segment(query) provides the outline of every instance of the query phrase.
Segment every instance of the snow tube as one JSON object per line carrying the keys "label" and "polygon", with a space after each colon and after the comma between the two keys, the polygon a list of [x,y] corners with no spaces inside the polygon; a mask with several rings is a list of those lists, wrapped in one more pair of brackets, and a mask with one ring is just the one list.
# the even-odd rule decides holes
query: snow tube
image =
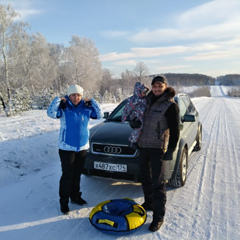
{"label": "snow tube", "polygon": [[102,202],[95,206],[92,210],[90,214],[89,219],[92,225],[97,229],[102,232],[110,234],[121,235],[132,233],[134,232],[144,224],[147,218],[146,212],[144,208],[131,199],[125,198],[123,199],[115,199]]}

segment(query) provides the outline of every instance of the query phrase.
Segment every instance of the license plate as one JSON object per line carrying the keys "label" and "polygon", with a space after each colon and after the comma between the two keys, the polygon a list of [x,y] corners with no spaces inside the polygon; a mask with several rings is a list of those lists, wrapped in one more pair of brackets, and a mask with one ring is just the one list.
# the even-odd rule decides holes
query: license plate
{"label": "license plate", "polygon": [[117,172],[127,172],[127,165],[125,164],[114,164],[108,163],[98,162],[94,162],[94,168],[100,170],[110,171]]}

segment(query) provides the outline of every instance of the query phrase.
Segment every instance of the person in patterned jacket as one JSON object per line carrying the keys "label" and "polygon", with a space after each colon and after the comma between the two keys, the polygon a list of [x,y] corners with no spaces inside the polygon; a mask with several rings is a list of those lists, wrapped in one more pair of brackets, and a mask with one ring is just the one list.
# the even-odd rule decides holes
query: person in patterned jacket
{"label": "person in patterned jacket", "polygon": [[92,98],[82,98],[83,94],[83,88],[78,85],[71,85],[68,89],[68,94],[62,98],[56,97],[50,104],[47,110],[47,115],[52,118],[56,119],[60,119],[60,124],[61,124],[58,144],[60,160],[61,160],[62,174],[59,186],[60,208],[62,213],[67,214],[69,211],[68,203],[70,198],[72,203],[83,205],[88,203],[81,197],[80,186],[81,174],[84,166],[87,150],[89,147],[89,130],[88,125],[90,118],[95,119],[100,119],[102,116],[102,112],[99,104]]}
{"label": "person in patterned jacket", "polygon": [[135,122],[139,122],[140,127],[136,128],[133,128],[129,138],[130,143],[129,146],[133,148],[137,148],[137,144],[139,137],[141,133],[144,113],[145,109],[147,103],[145,98],[147,93],[149,89],[143,84],[139,82],[137,82],[134,88],[133,95],[127,99],[127,102],[122,112],[122,122],[126,121],[128,117]]}

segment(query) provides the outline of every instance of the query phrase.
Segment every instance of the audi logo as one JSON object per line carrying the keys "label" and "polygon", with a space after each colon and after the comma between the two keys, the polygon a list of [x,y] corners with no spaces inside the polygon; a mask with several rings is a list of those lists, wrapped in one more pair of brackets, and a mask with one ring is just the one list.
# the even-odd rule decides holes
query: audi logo
{"label": "audi logo", "polygon": [[104,150],[105,153],[114,154],[120,154],[122,152],[122,148],[121,147],[111,146],[105,146],[103,150]]}

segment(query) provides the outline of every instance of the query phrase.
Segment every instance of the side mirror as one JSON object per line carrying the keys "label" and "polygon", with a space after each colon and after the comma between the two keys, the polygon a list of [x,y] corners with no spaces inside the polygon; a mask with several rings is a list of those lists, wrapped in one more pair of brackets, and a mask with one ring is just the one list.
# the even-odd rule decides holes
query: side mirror
{"label": "side mirror", "polygon": [[104,112],[104,114],[103,118],[106,119],[109,117],[109,112]]}
{"label": "side mirror", "polygon": [[195,122],[196,120],[196,119],[195,115],[191,115],[185,114],[187,115],[184,115],[183,119],[182,117],[182,122]]}

